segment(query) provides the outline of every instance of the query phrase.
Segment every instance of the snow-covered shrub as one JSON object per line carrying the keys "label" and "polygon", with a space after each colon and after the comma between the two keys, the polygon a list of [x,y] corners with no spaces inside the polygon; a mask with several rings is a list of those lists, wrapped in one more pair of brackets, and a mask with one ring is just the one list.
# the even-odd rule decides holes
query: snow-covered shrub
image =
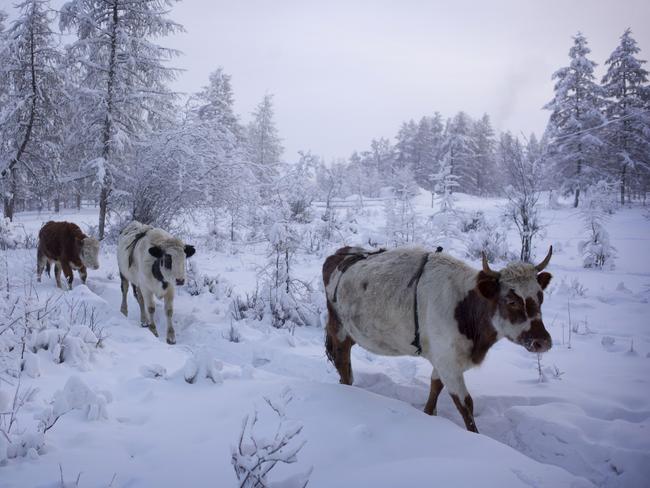
{"label": "snow-covered shrub", "polygon": [[[267,408],[261,415],[275,417],[275,430],[268,431],[272,420],[260,421],[260,411],[256,407],[252,416],[248,415],[243,419],[241,432],[236,446],[231,448],[231,460],[240,488],[288,487],[295,488],[303,488],[307,486],[313,468],[280,481],[272,482],[268,480],[269,474],[279,463],[290,464],[297,462],[297,455],[307,442],[300,439],[303,427],[301,423],[287,418],[286,407],[292,399],[291,390],[287,389],[275,401],[265,397]],[[267,427],[265,432],[261,432],[263,427]]]}
{"label": "snow-covered shrub", "polygon": [[612,268],[616,253],[616,249],[611,245],[610,238],[605,226],[614,208],[612,201],[610,184],[602,180],[587,189],[580,210],[580,216],[587,234],[587,239],[579,242],[578,249],[583,257],[583,264],[585,268],[597,268],[601,269],[605,267]]}
{"label": "snow-covered shrub", "polygon": [[229,287],[224,285],[222,278],[218,275],[212,276],[200,273],[196,262],[191,260],[187,262],[186,275],[187,280],[185,288],[188,293],[193,296],[197,296],[202,294],[209,293],[213,295],[218,299],[223,295],[229,296],[229,293],[233,290]]}
{"label": "snow-covered shrub", "polygon": [[302,240],[293,223],[284,221],[273,224],[268,230],[269,247],[268,262],[263,272],[263,293],[266,303],[266,308],[271,318],[272,325],[277,328],[290,327],[297,325],[313,325],[318,323],[318,315],[319,311],[315,309],[311,298],[312,290],[309,284],[294,277],[293,272],[293,264],[296,252]]}
{"label": "snow-covered shrub", "polygon": [[474,259],[479,259],[485,253],[489,261],[502,260],[508,260],[512,257],[508,248],[506,232],[498,222],[488,221],[482,212],[477,212],[462,222],[462,229],[465,234],[466,252],[468,256]]}
{"label": "snow-covered shrub", "polygon": [[265,304],[257,288],[254,292],[245,294],[245,296],[237,295],[233,298],[230,304],[230,310],[232,318],[237,321],[247,319],[263,320],[262,319],[264,315]]}
{"label": "snow-covered shrub", "polygon": [[15,249],[21,246],[22,240],[18,228],[17,224],[13,223],[7,218],[0,218],[0,250]]}
{"label": "snow-covered shrub", "polygon": [[192,384],[205,379],[210,380],[212,383],[219,384],[223,382],[221,372],[223,368],[223,363],[215,358],[207,351],[201,351],[198,353],[194,353],[186,362],[182,370],[184,379],[188,383]]}

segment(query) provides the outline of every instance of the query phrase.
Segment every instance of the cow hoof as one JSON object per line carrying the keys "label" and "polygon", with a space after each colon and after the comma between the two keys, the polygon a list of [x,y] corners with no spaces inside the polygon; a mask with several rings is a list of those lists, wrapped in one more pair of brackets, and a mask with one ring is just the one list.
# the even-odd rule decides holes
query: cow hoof
{"label": "cow hoof", "polygon": [[121,308],[120,311],[125,317],[128,317],[128,310],[124,308]]}
{"label": "cow hoof", "polygon": [[170,337],[168,336],[166,340],[169,345],[173,345],[176,344],[176,340],[175,337]]}
{"label": "cow hoof", "polygon": [[149,329],[155,337],[159,337],[158,331],[157,330],[155,326],[149,326]]}

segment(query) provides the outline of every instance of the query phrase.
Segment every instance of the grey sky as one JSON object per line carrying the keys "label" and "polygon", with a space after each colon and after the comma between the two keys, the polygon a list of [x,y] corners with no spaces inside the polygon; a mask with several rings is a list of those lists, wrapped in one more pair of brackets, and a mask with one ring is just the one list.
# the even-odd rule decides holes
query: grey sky
{"label": "grey sky", "polygon": [[630,25],[646,59],[650,55],[650,2],[646,1],[423,1],[258,1],[186,0],[175,7],[172,17],[186,26],[187,33],[166,42],[185,51],[178,64],[187,69],[176,84],[178,89],[192,92],[205,83],[209,72],[221,64],[232,76],[237,110],[245,121],[265,92],[275,93],[276,117],[286,150],[285,159],[293,160],[298,149],[308,149],[327,158],[346,157],[354,150],[367,148],[371,137],[393,137],[402,121],[439,111],[446,117],[462,109],[476,117],[489,112],[497,129],[542,132],[548,115],[540,108],[552,97],[551,73],[566,63],[572,35],[581,30],[589,40],[593,59],[601,65],[617,43],[624,29]]}
{"label": "grey sky", "polygon": [[[187,32],[161,41],[185,52],[174,64],[186,70],[173,87],[184,92],[194,92],[206,83],[210,72],[220,65],[232,76],[237,111],[244,122],[249,120],[251,111],[266,92],[275,94],[276,120],[286,149],[285,160],[293,161],[299,149],[310,149],[328,160],[349,156],[353,150],[366,150],[372,137],[394,137],[402,121],[439,111],[445,118],[462,109],[475,118],[487,111],[497,129],[528,133],[543,131],[549,113],[540,108],[552,97],[551,73],[566,64],[572,36],[580,29],[588,39],[600,79],[604,61],[617,44],[624,29],[631,26],[643,59],[650,58],[650,0],[539,0],[440,1],[272,0],[185,0],[175,5],[170,16],[185,26]],[[9,12],[11,0],[0,0],[0,6]],[[65,0],[52,0],[56,7]]]}

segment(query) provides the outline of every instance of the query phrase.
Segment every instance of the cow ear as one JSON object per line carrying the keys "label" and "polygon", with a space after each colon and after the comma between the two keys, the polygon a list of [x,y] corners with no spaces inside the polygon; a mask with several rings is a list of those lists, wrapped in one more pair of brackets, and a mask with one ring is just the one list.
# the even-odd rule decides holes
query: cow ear
{"label": "cow ear", "polygon": [[542,272],[537,275],[537,280],[539,284],[543,290],[546,289],[546,288],[551,280],[552,276],[550,273],[546,272]]}
{"label": "cow ear", "polygon": [[153,246],[148,249],[151,256],[158,258],[162,257],[164,253],[163,253],[162,249],[157,246]]}
{"label": "cow ear", "polygon": [[186,257],[188,257],[188,258],[194,255],[196,251],[193,245],[185,245],[184,250]]}
{"label": "cow ear", "polygon": [[500,286],[498,278],[490,276],[485,273],[481,271],[479,274],[477,282],[477,288],[480,294],[485,298],[489,300],[496,298],[498,295],[500,290]]}

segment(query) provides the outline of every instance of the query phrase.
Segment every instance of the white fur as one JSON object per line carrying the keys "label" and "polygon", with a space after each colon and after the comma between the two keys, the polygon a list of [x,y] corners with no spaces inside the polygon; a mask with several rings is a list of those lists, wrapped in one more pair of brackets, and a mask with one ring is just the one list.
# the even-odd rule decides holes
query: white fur
{"label": "white fur", "polygon": [[[142,296],[138,298],[141,311],[141,322],[143,326],[148,325],[152,332],[157,335],[154,319],[155,307],[154,296],[164,301],[167,323],[167,340],[170,344],[175,342],[175,335],[172,319],[176,279],[185,281],[185,255],[183,242],[162,229],[156,228],[133,221],[121,232],[118,243],[118,264],[121,275],[127,281],[125,290],[123,285],[123,298],[121,310],[126,316],[128,312],[126,298],[128,291],[128,282],[135,284]],[[161,248],[164,252],[172,256],[172,269],[168,270],[163,265],[159,268],[168,287],[163,288],[163,284],[153,275],[152,268],[157,259],[149,253],[149,249],[155,246]],[[130,247],[138,234],[146,231],[145,236],[138,240],[132,248]],[[129,267],[129,256],[132,249],[133,261]]]}

